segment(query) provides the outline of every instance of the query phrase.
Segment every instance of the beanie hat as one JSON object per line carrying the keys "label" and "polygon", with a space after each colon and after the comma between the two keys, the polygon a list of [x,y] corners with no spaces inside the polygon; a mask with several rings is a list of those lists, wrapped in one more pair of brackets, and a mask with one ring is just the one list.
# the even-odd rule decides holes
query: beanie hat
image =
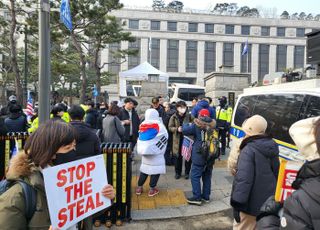
{"label": "beanie hat", "polygon": [[314,131],[314,126],[315,122],[320,118],[318,117],[314,117],[306,119],[295,122],[291,127],[290,126],[289,133],[291,137],[295,143],[301,155],[308,161],[309,161],[320,158],[317,148],[315,136]]}
{"label": "beanie hat", "polygon": [[210,114],[208,110],[206,109],[201,109],[199,112],[198,116],[206,117],[210,117]]}
{"label": "beanie hat", "polygon": [[242,128],[246,135],[251,136],[259,135],[264,134],[267,128],[267,122],[264,117],[263,117],[259,115],[255,115],[244,121],[243,125],[242,123]]}

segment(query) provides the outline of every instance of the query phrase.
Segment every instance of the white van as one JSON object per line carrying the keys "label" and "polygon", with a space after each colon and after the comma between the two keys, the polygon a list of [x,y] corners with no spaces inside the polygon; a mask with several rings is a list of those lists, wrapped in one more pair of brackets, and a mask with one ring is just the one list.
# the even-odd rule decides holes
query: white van
{"label": "white van", "polygon": [[[298,152],[296,147],[288,132],[291,125],[297,121],[303,119],[316,116],[320,116],[320,79],[313,79],[315,80],[300,81],[299,83],[300,87],[293,87],[289,84],[297,84],[299,82],[282,84],[282,90],[278,84],[275,89],[270,86],[258,87],[249,89],[239,96],[234,110],[230,132],[233,138],[240,138],[244,136],[244,133],[241,128],[243,122],[252,115],[258,114],[264,117],[268,122],[268,126],[267,133],[271,134],[279,145],[280,152],[280,156],[289,160],[296,160],[300,161],[304,159]],[[307,88],[306,86],[311,86],[315,86]]]}
{"label": "white van", "polygon": [[192,102],[193,99],[196,98],[201,95],[205,95],[205,87],[200,86],[196,85],[188,84],[176,83],[172,83],[168,93],[169,94],[170,102],[171,103],[176,102],[182,100],[186,102],[187,106],[191,106]]}

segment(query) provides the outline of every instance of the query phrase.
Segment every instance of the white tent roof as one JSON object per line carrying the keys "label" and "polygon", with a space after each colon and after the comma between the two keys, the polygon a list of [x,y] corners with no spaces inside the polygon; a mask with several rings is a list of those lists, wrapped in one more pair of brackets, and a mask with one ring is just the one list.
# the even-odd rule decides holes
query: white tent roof
{"label": "white tent roof", "polygon": [[159,75],[160,78],[169,78],[169,76],[167,73],[160,71],[151,65],[147,62],[145,62],[129,70],[122,72],[119,73],[120,78],[126,78],[126,80],[131,80],[129,79],[136,80],[147,80],[149,74],[150,75]]}

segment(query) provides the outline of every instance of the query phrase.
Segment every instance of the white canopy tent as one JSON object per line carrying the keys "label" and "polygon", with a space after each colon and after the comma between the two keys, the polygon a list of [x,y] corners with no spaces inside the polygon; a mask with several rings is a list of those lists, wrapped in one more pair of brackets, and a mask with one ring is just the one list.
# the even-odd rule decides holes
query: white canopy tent
{"label": "white canopy tent", "polygon": [[167,82],[168,85],[169,74],[168,76],[168,74],[157,69],[147,62],[145,62],[129,70],[122,72],[119,73],[119,97],[123,97],[127,96],[126,88],[127,86],[126,82],[129,81],[148,81],[149,77],[152,76],[158,76],[158,81],[161,82]]}

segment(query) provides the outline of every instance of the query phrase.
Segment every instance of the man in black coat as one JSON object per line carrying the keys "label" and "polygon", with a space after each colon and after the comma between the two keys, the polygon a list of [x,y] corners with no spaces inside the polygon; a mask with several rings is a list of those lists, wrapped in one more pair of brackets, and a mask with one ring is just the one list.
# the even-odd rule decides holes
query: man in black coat
{"label": "man in black coat", "polygon": [[133,150],[137,141],[139,128],[140,122],[139,116],[138,115],[134,108],[134,101],[130,98],[126,98],[124,101],[124,106],[121,108],[119,116],[118,116],[124,127],[125,127],[124,142],[129,142],[132,144],[131,147]]}
{"label": "man in black coat", "polygon": [[6,127],[8,132],[26,132],[28,128],[28,123],[26,117],[23,113],[21,105],[13,104],[9,107],[9,115],[4,121]]}
{"label": "man in black coat", "polygon": [[89,107],[89,108],[86,112],[85,123],[87,123],[91,128],[95,129],[97,128],[98,114],[97,110],[93,107],[95,106],[94,102],[90,102],[87,104]]}
{"label": "man in black coat", "polygon": [[262,205],[270,196],[274,195],[276,186],[279,168],[279,150],[278,146],[273,139],[265,134],[267,127],[267,121],[262,116],[254,115],[245,122],[242,127],[246,135],[240,146],[240,153],[238,161],[237,170],[233,183],[231,195],[231,205],[234,210],[234,217],[237,223],[234,224],[234,229],[240,230],[245,229],[255,229],[256,225],[256,218]]}

